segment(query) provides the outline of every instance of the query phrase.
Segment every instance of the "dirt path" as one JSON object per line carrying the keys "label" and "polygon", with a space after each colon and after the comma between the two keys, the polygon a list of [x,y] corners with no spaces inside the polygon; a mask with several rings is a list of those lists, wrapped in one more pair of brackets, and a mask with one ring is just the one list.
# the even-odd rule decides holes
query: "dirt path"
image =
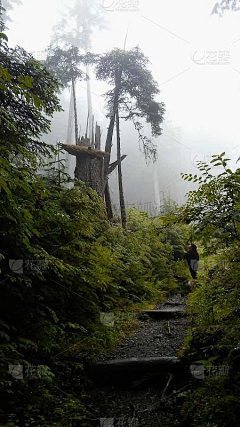
{"label": "dirt path", "polygon": [[[95,426],[110,427],[155,427],[159,426],[166,427],[179,426],[179,404],[181,400],[180,390],[186,386],[187,379],[183,376],[172,374],[168,372],[148,372],[147,369],[132,375],[123,371],[115,377],[111,372],[103,378],[94,378],[92,393],[94,397],[96,414],[100,418],[91,424]],[[106,355],[101,356],[99,361],[104,362],[119,359],[126,359],[133,357],[178,356],[178,351],[184,340],[188,323],[186,317],[166,320],[160,320],[152,319],[148,317],[140,322],[140,329],[126,339],[124,343]],[[176,295],[164,303],[158,304],[155,309],[172,308],[185,309],[184,300],[180,295]]]}

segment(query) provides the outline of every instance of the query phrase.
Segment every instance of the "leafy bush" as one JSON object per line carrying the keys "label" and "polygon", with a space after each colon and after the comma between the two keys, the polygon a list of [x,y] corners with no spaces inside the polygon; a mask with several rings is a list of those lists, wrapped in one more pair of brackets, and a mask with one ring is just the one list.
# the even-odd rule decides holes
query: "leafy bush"
{"label": "leafy bush", "polygon": [[[153,301],[178,289],[173,258],[173,247],[167,243],[164,228],[157,234],[161,228],[161,220],[153,220],[143,216],[136,211],[129,212],[129,232],[124,232],[120,226],[110,225],[107,221],[103,204],[95,193],[83,185],[72,189],[47,189],[41,178],[28,179],[27,188],[31,191],[24,191],[17,170],[14,182],[16,192],[2,194],[1,224],[1,251],[3,255],[0,292],[2,301],[9,301],[1,305],[2,320],[1,337],[1,387],[2,401],[7,413],[16,415],[15,425],[58,425],[68,426],[75,425],[63,417],[63,421],[59,420],[58,411],[64,406],[67,418],[72,410],[77,420],[83,417],[82,402],[75,403],[75,396],[83,394],[83,386],[73,386],[76,381],[84,384],[84,363],[95,356],[115,339],[113,335],[100,321],[100,312],[113,311],[129,307],[134,303]],[[43,366],[44,378],[16,380],[9,372],[9,365],[23,365],[26,372],[33,366]],[[24,269],[23,274],[9,267],[9,260],[24,260]],[[58,390],[62,390],[62,404],[56,406]],[[72,398],[64,397],[65,393],[69,393]],[[5,224],[9,225],[6,233]]]}
{"label": "leafy bush", "polygon": [[239,241],[239,220],[240,216],[239,201],[239,169],[234,172],[227,167],[228,160],[223,152],[220,156],[213,156],[212,165],[217,166],[222,166],[223,170],[219,175],[215,175],[210,166],[201,162],[199,169],[203,173],[202,177],[187,175],[185,179],[197,181],[200,185],[198,190],[191,192],[186,206],[182,213],[185,221],[193,223],[197,229],[197,235],[205,247],[204,256],[204,267],[201,273],[197,288],[189,295],[188,310],[191,327],[182,352],[188,359],[190,364],[202,364],[206,367],[214,366],[215,372],[221,372],[221,367],[226,367],[226,373],[221,375],[208,373],[204,381],[194,380],[193,385],[193,391],[189,392],[183,408],[184,425],[195,427],[227,427],[238,426],[240,422],[239,400],[240,396],[240,370],[239,366],[240,348],[240,322],[239,318],[240,310],[239,302],[240,298],[240,292],[239,288],[240,278],[239,264],[240,260]]}

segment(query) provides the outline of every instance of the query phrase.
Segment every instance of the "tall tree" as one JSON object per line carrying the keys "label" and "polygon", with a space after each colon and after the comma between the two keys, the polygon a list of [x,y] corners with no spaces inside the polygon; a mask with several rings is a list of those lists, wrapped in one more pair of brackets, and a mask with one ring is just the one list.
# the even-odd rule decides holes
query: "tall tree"
{"label": "tall tree", "polygon": [[[119,125],[120,117],[127,121],[132,121],[138,134],[146,160],[156,160],[157,152],[156,147],[151,139],[144,135],[143,130],[144,126],[141,119],[143,119],[150,124],[153,138],[161,135],[161,126],[165,109],[164,104],[156,101],[155,98],[160,92],[157,84],[153,78],[151,71],[147,68],[149,61],[137,46],[129,51],[115,49],[108,53],[101,56],[96,66],[96,75],[98,79],[105,81],[114,87],[106,93],[106,97],[108,109],[108,116],[110,120],[105,147],[105,151],[111,155],[113,135],[115,123],[117,117],[118,149],[118,162],[120,197],[120,204],[124,205],[121,178],[121,150]],[[105,183],[107,186],[107,179],[110,160],[110,156],[105,158]],[[124,209],[121,210],[123,226],[125,221],[124,216]]]}
{"label": "tall tree", "polygon": [[13,10],[15,5],[19,5],[22,3],[21,0],[0,0],[0,6],[1,12],[4,22],[9,21],[11,20],[9,14],[9,12]]}
{"label": "tall tree", "polygon": [[[55,111],[62,111],[56,93],[59,89],[59,83],[46,69],[42,64],[34,59],[33,56],[20,47],[10,48],[5,39],[1,42],[0,57],[0,118],[1,122],[0,133],[0,139],[1,155],[5,156],[23,153],[35,153],[40,152],[45,155],[47,148],[45,144],[39,141],[39,137],[50,130],[50,119]],[[31,160],[30,154],[27,161]]]}
{"label": "tall tree", "polygon": [[72,89],[73,97],[74,118],[75,128],[75,139],[76,145],[78,140],[78,123],[77,110],[76,87],[76,83],[77,79],[81,79],[86,78],[85,73],[81,70],[80,63],[82,66],[84,56],[79,54],[78,48],[71,46],[65,50],[58,47],[54,48],[56,49],[49,48],[48,52],[48,56],[45,64],[47,68],[53,71],[56,76],[60,81],[64,87],[71,85]]}
{"label": "tall tree", "polygon": [[124,198],[123,183],[122,175],[121,154],[121,147],[120,130],[119,109],[120,108],[117,108],[116,117],[116,124],[117,144],[117,152],[118,170],[118,174],[119,192],[119,196],[121,215],[122,225],[125,230],[126,228],[126,211]]}
{"label": "tall tree", "polygon": [[[52,47],[61,47],[65,48],[70,46],[74,46],[83,51],[85,54],[91,50],[93,32],[95,28],[100,29],[105,27],[103,13],[102,9],[100,8],[97,0],[88,0],[88,2],[81,0],[76,0],[73,6],[69,8],[60,21],[54,28],[54,31],[51,43]],[[86,65],[86,73],[88,77],[87,82],[87,92],[88,114],[88,132],[90,141],[92,146],[94,145],[92,136],[93,120],[92,98],[91,93],[90,68],[88,62]],[[70,101],[69,128],[68,134],[71,132],[70,127],[72,111],[71,105],[73,104],[72,98]],[[71,93],[71,98],[73,95],[73,90]]]}

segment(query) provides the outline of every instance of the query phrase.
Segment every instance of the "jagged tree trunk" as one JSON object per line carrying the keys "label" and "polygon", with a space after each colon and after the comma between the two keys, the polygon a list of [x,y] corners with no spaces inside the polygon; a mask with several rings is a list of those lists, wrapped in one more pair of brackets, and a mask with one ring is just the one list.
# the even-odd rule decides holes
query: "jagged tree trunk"
{"label": "jagged tree trunk", "polygon": [[[107,156],[104,160],[104,187],[105,201],[108,218],[109,219],[113,218],[112,212],[112,208],[110,195],[108,179],[108,171],[110,160]],[[113,136],[114,127],[115,121],[115,114],[112,118],[111,116],[110,124],[108,130],[105,148],[105,152],[111,153],[112,140]]]}
{"label": "jagged tree trunk", "polygon": [[[120,86],[121,82],[122,70],[121,69],[118,73],[116,70],[115,79],[115,90],[113,106],[112,111],[112,115],[111,117],[106,139],[105,150],[106,153],[109,153],[109,156],[106,156],[104,162],[104,173],[105,179],[104,183],[105,187],[104,189],[105,197],[105,201],[107,210],[107,214],[112,213],[112,209],[109,189],[108,182],[108,173],[110,161],[112,145],[113,134],[114,130],[116,114],[118,109],[119,98]],[[111,216],[109,219],[113,218]]]}
{"label": "jagged tree trunk", "polygon": [[73,79],[72,78],[72,83],[73,97],[74,113],[75,129],[75,142],[76,146],[78,142],[78,124],[77,109],[76,92],[75,84],[75,80]]}
{"label": "jagged tree trunk", "polygon": [[125,230],[126,228],[126,211],[124,197],[123,187],[122,174],[121,153],[121,146],[120,131],[119,114],[119,110],[117,107],[116,116],[116,123],[117,143],[117,153],[118,169],[118,173],[119,193],[119,199],[120,203],[121,217],[122,226]]}
{"label": "jagged tree trunk", "polygon": [[[69,111],[68,124],[66,142],[68,144],[72,144],[73,129],[74,123],[74,112],[73,93],[73,87],[71,86],[70,98]],[[66,152],[66,170],[70,175],[70,156],[68,152]],[[69,183],[68,186],[69,187],[70,187]]]}
{"label": "jagged tree trunk", "polygon": [[[111,156],[112,142],[115,123],[115,119],[118,107],[119,99],[120,86],[121,82],[122,71],[121,69],[118,73],[116,70],[115,81],[115,90],[113,106],[112,111],[112,115],[110,120],[110,124],[108,130],[105,147],[105,152],[110,154]],[[110,161],[110,156],[106,156],[105,161],[105,179],[107,185],[108,170]]]}
{"label": "jagged tree trunk", "polygon": [[[94,139],[92,134],[93,124],[93,112],[92,103],[91,90],[90,71],[89,65],[87,63],[86,68],[86,73],[88,77],[87,84],[87,93],[88,107],[89,125],[89,132],[90,146],[94,147]],[[84,52],[87,53],[87,51]]]}
{"label": "jagged tree trunk", "polygon": [[74,123],[74,110],[73,93],[73,86],[71,85],[70,99],[69,112],[68,125],[67,134],[67,138],[66,142],[69,144],[73,143],[72,142],[73,127]]}
{"label": "jagged tree trunk", "polygon": [[113,213],[111,200],[110,193],[109,183],[107,180],[107,184],[105,190],[105,199],[107,214],[109,220],[113,218]]}

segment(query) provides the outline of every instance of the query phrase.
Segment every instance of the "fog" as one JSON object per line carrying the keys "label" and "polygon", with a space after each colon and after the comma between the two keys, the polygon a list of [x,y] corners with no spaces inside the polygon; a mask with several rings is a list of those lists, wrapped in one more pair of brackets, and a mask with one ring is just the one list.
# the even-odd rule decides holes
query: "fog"
{"label": "fog", "polygon": [[[163,197],[169,196],[179,204],[183,204],[187,193],[193,186],[182,180],[180,173],[197,173],[196,162],[200,160],[209,160],[211,155],[220,153],[224,151],[231,160],[231,166],[234,170],[240,153],[239,126],[240,94],[240,12],[227,12],[223,18],[211,14],[216,0],[167,0],[122,0],[99,0],[99,14],[105,18],[107,28],[93,32],[91,52],[102,53],[116,47],[123,49],[127,32],[126,50],[138,45],[151,62],[150,68],[161,90],[158,100],[165,103],[166,110],[162,136],[154,140],[158,148],[158,159],[156,163],[147,165],[143,154],[139,149],[138,135],[130,123],[121,122],[122,153],[128,155],[123,164],[123,176],[125,199],[128,204],[153,202],[158,204],[162,203]],[[67,6],[73,5],[76,1],[52,0],[24,0],[10,12],[12,21],[8,23],[8,38],[11,46],[19,45],[35,55],[36,59],[44,59],[44,52],[50,42],[54,25],[58,23]],[[60,98],[66,112],[56,114],[52,123],[52,132],[43,139],[53,144],[58,141],[66,142],[68,115],[70,92],[66,89]],[[102,127],[102,150],[104,147],[108,122],[105,117],[104,100],[102,96],[107,86],[92,79],[91,84],[93,111],[95,118]],[[78,82],[77,87],[79,122],[83,130],[86,126],[87,106],[86,82]],[[113,172],[110,183],[113,200],[117,204],[118,196],[117,174]],[[112,160],[116,159],[115,140]],[[74,159],[71,159],[71,173],[74,168]],[[150,130],[146,125],[145,132],[149,135]]]}

